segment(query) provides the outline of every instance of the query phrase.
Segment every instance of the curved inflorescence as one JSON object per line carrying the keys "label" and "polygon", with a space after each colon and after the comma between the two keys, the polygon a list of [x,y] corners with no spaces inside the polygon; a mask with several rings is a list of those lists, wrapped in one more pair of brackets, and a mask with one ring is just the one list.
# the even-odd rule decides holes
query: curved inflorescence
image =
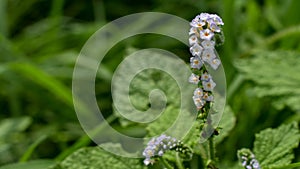
{"label": "curved inflorescence", "polygon": [[245,169],[261,169],[260,165],[259,164],[259,163],[255,157],[255,155],[248,149],[243,149],[238,151],[238,156],[239,160],[241,163],[244,168],[245,166]]}
{"label": "curved inflorescence", "polygon": [[214,98],[213,97],[212,92],[216,84],[213,80],[211,76],[203,65],[206,61],[215,71],[222,62],[217,58],[217,54],[215,50],[215,45],[222,43],[222,39],[223,35],[221,26],[225,24],[219,16],[215,14],[202,13],[196,16],[190,23],[191,29],[190,27],[189,35],[190,53],[193,55],[190,59],[190,65],[193,73],[189,78],[189,82],[198,85],[194,92],[193,99],[195,105],[199,111],[204,107],[207,102],[212,102]]}
{"label": "curved inflorescence", "polygon": [[[210,104],[205,103],[213,102],[214,98],[212,92],[216,84],[213,80],[212,76],[208,72],[203,63],[209,64],[212,69],[217,70],[221,63],[221,61],[217,58],[217,54],[215,50],[215,46],[223,43],[223,35],[221,26],[224,25],[223,21],[218,15],[205,13],[200,13],[202,14],[196,16],[190,23],[191,27],[189,32],[190,38],[189,36],[190,51],[192,55],[190,59],[190,65],[192,70],[192,74],[189,78],[189,82],[198,86],[194,91],[193,99],[199,113],[205,105],[208,105],[208,109]],[[163,156],[168,150],[172,151],[173,150],[180,153],[184,157],[182,158],[190,160],[192,156],[192,150],[182,142],[173,137],[163,134],[158,137],[152,138],[148,143],[142,154],[145,157],[144,162],[145,165],[153,164],[157,158]]]}
{"label": "curved inflorescence", "polygon": [[192,155],[191,151],[188,147],[184,146],[183,142],[172,137],[164,134],[163,134],[158,137],[155,137],[150,140],[147,145],[143,152],[143,156],[145,157],[144,164],[147,165],[152,164],[156,161],[154,161],[154,157],[160,157],[164,155],[168,150],[174,150],[181,153],[186,154],[190,156]]}

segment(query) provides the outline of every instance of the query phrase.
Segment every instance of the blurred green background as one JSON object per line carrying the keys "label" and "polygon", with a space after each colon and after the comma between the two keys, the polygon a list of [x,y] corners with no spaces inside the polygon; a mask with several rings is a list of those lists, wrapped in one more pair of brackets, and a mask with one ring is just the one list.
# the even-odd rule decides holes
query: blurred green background
{"label": "blurred green background", "polygon": [[[217,149],[220,160],[229,163],[236,160],[236,150],[245,147],[251,148],[254,138],[254,134],[267,127],[276,127],[283,123],[300,120],[300,19],[299,15],[300,1],[296,0],[185,0],[147,0],[143,1],[117,0],[0,0],[0,7],[0,117],[0,165],[21,161],[25,161],[37,159],[61,159],[73,151],[82,146],[94,145],[85,135],[77,119],[73,107],[71,89],[73,68],[78,54],[84,44],[91,35],[107,22],[132,13],[151,11],[169,13],[190,20],[202,12],[217,13],[222,17],[224,22],[225,44],[217,48],[226,72],[227,84],[227,104],[230,105],[237,118],[236,126],[229,135]],[[114,47],[107,55],[102,63],[104,67],[97,78],[95,91],[104,116],[109,118],[113,125],[124,132],[141,133],[140,129],[124,128],[120,126],[119,121],[111,116],[113,112],[110,91],[110,82],[115,68],[128,53],[133,50],[154,47],[165,49],[173,52],[188,63],[190,57],[188,48],[175,40],[157,35],[140,35],[125,40]],[[298,148],[295,161],[300,161],[300,152]]]}

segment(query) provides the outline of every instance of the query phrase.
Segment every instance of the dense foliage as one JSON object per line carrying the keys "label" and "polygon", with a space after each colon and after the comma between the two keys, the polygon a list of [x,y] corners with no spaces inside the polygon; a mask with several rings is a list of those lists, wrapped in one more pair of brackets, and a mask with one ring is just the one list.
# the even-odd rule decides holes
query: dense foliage
{"label": "dense foliage", "polygon": [[[218,168],[242,168],[243,161],[253,153],[263,169],[280,167],[300,161],[299,141],[300,99],[300,42],[300,19],[299,14],[300,1],[296,0],[236,1],[232,0],[167,0],[163,1],[155,0],[144,1],[102,0],[81,1],[77,0],[27,0],[0,0],[0,107],[2,112],[0,116],[0,161],[1,169],[38,169],[42,168],[57,169],[94,168],[161,168],[161,164],[145,166],[142,159],[130,159],[114,155],[98,148],[82,130],[75,113],[72,98],[72,78],[73,68],[80,50],[89,37],[102,26],[115,19],[132,13],[150,11],[169,13],[190,20],[201,12],[216,13],[223,18],[225,42],[223,46],[217,47],[226,74],[227,84],[227,105],[220,124],[220,135],[215,137],[217,162]],[[173,52],[188,64],[190,56],[188,47],[174,39],[163,36],[147,34],[134,36],[120,42],[109,51],[97,73],[95,88],[98,104],[107,121],[119,132],[135,137],[154,136],[161,133],[176,117],[173,113],[178,109],[178,86],[169,75],[151,70],[142,72],[132,81],[130,96],[133,104],[142,111],[149,107],[149,91],[153,88],[160,88],[169,100],[163,116],[148,125],[137,125],[120,117],[112,105],[111,91],[111,79],[118,64],[128,55],[137,50],[152,47],[164,49]],[[197,125],[195,125],[183,141],[193,149],[194,155],[191,162],[183,164],[193,169],[205,166],[207,144],[198,145]],[[118,144],[109,144],[108,147],[124,151]]]}

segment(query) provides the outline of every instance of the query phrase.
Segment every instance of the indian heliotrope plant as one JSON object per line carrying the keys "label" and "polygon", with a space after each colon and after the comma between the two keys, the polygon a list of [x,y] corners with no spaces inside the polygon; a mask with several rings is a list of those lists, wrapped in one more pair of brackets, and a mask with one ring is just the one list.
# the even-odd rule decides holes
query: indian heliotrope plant
{"label": "indian heliotrope plant", "polygon": [[242,166],[246,168],[247,169],[261,169],[260,165],[259,164],[259,163],[255,157],[255,155],[248,149],[242,149],[238,151],[238,156],[240,163],[241,161]]}
{"label": "indian heliotrope plant", "polygon": [[143,156],[145,157],[144,164],[147,165],[152,164],[155,162],[154,158],[155,156],[160,157],[164,155],[168,150],[174,150],[181,153],[186,154],[191,157],[192,155],[192,153],[190,149],[184,145],[181,141],[171,137],[164,134],[163,134],[158,137],[155,137],[150,140],[147,145],[143,152]]}
{"label": "indian heliotrope plant", "polygon": [[222,30],[221,28],[224,24],[222,20],[219,16],[215,14],[202,13],[196,16],[191,22],[190,25],[191,27],[189,32],[190,38],[189,36],[190,51],[192,55],[190,59],[190,65],[193,72],[188,81],[192,83],[198,85],[194,92],[193,100],[195,105],[199,111],[204,107],[206,103],[213,102],[212,92],[216,84],[208,73],[204,65],[204,62],[208,63],[214,70],[218,69],[221,62],[217,57],[215,49],[216,41],[219,45],[222,38]]}
{"label": "indian heliotrope plant", "polygon": [[[203,123],[207,117],[207,113],[211,106],[211,103],[215,100],[212,93],[216,84],[204,65],[207,63],[213,70],[217,70],[221,63],[221,62],[217,57],[215,46],[223,43],[223,35],[221,26],[225,25],[222,20],[219,16],[215,14],[202,13],[196,16],[190,23],[189,39],[190,51],[192,55],[190,59],[190,64],[192,71],[192,73],[188,80],[191,83],[197,85],[196,89],[194,90],[193,101],[202,120],[195,123]],[[184,154],[191,157],[192,153],[191,149],[182,142],[176,139],[166,135],[162,134],[161,136],[153,138],[148,142],[147,146],[143,152],[143,156],[145,157],[144,164],[147,165],[155,163],[155,159],[162,159],[161,157],[168,151],[174,150],[178,153]],[[167,163],[165,167],[170,168]],[[162,162],[166,163],[163,159]],[[181,168],[180,165],[177,167]]]}

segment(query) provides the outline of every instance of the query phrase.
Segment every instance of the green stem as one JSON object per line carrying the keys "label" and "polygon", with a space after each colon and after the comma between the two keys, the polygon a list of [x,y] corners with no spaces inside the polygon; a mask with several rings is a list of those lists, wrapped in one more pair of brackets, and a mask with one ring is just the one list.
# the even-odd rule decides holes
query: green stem
{"label": "green stem", "polygon": [[209,160],[214,161],[215,157],[214,144],[213,137],[212,135],[209,139]]}
{"label": "green stem", "polygon": [[296,167],[300,167],[300,162],[296,162],[298,163],[294,163],[284,166],[276,167],[272,167],[268,169],[292,169]]}
{"label": "green stem", "polygon": [[163,158],[161,157],[159,158],[162,163],[163,163],[164,167],[166,167],[168,169],[175,169]]}
{"label": "green stem", "polygon": [[179,152],[176,152],[176,164],[178,168],[179,169],[184,169],[184,167],[182,163],[182,161],[179,155]]}

